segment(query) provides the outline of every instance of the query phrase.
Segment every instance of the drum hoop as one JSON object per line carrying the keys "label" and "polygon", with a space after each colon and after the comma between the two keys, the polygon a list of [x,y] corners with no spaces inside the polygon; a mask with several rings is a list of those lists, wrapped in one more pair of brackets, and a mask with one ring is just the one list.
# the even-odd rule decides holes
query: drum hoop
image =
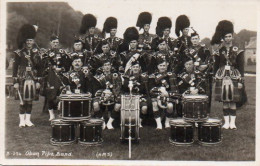
{"label": "drum hoop", "polygon": [[129,97],[136,98],[140,98],[141,95],[121,95],[121,99],[122,98],[126,99],[124,98],[131,98]]}
{"label": "drum hoop", "polygon": [[[211,118],[213,117],[209,118],[208,119],[205,123],[222,123],[222,120],[221,119],[216,117],[217,118]],[[209,120],[212,119],[216,121],[210,122],[207,121]]]}
{"label": "drum hoop", "polygon": [[62,117],[64,122],[65,120],[67,122],[71,121],[74,122],[72,121],[77,122],[87,120],[90,118],[90,114],[89,116],[79,117]]}
{"label": "drum hoop", "polygon": [[90,101],[93,99],[89,97],[83,97],[81,98],[60,98],[61,101]]}
{"label": "drum hoop", "polygon": [[66,94],[62,94],[58,97],[61,99],[89,99],[90,98],[91,100],[91,93],[87,93],[85,94],[69,94],[71,95]]}
{"label": "drum hoop", "polygon": [[170,137],[169,140],[170,144],[174,145],[175,146],[192,146],[192,145],[194,142],[194,137],[192,141],[193,142],[183,143],[173,141]]}
{"label": "drum hoop", "polygon": [[171,126],[176,127],[193,127],[193,125],[191,124],[184,124],[178,123],[180,124],[174,123],[176,124],[170,123]]}
{"label": "drum hoop", "polygon": [[203,118],[187,118],[184,116],[185,121],[188,122],[192,123],[195,122],[206,122],[207,118],[208,120],[208,115],[207,113],[207,117]]}
{"label": "drum hoop", "polygon": [[[179,119],[181,118],[177,119],[174,119],[170,120],[169,124],[170,122],[170,125],[174,125],[172,126],[176,125],[180,126],[181,125],[188,126],[192,126],[192,124],[188,122],[187,122],[183,119]],[[182,121],[176,121],[178,120],[184,120]]]}
{"label": "drum hoop", "polygon": [[221,137],[219,142],[216,142],[212,143],[200,141],[198,139],[198,143],[203,146],[216,146],[222,143],[222,137]]}
{"label": "drum hoop", "polygon": [[[92,126],[99,125],[103,125],[101,124],[105,121],[101,119],[94,119],[94,121],[90,121],[92,120],[90,119],[86,121],[82,121],[81,124],[86,125]],[[95,122],[95,120],[96,120],[96,121]]]}
{"label": "drum hoop", "polygon": [[51,126],[76,126],[74,124],[70,123],[61,123],[57,122],[59,123],[52,123]]}
{"label": "drum hoop", "polygon": [[222,124],[223,123],[218,123],[212,122],[214,123],[203,122],[205,123],[201,124],[201,126],[205,126],[212,127],[221,126]]}
{"label": "drum hoop", "polygon": [[206,99],[209,97],[206,95],[185,95],[181,98],[186,99]]}
{"label": "drum hoop", "polygon": [[[51,125],[59,124],[62,125],[72,125],[72,123],[71,123],[64,121],[62,120],[64,119],[55,119],[51,121]],[[75,124],[73,124],[73,125],[74,125]]]}
{"label": "drum hoop", "polygon": [[97,146],[102,145],[103,141],[102,137],[101,140],[97,142],[88,142],[80,141],[80,137],[78,141],[78,142],[80,145],[87,146]]}
{"label": "drum hoop", "polygon": [[76,139],[72,140],[72,141],[58,142],[54,141],[54,140],[52,137],[50,140],[50,144],[56,146],[62,146],[71,145],[75,143],[76,141]]}

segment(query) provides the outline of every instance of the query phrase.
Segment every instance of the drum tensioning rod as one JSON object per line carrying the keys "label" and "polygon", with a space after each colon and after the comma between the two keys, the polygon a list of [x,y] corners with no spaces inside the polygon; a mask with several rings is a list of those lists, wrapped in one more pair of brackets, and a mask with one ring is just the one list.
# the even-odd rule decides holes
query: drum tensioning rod
{"label": "drum tensioning rod", "polygon": [[131,138],[132,140],[131,135],[131,124],[132,126],[131,121],[131,112],[132,98],[132,92],[130,89],[130,100],[129,105],[130,103],[129,114],[129,159],[131,159]]}

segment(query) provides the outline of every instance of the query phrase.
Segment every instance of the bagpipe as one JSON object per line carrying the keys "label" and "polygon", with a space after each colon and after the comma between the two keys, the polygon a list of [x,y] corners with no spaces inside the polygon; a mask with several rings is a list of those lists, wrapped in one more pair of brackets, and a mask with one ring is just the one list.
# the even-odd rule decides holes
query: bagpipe
{"label": "bagpipe", "polygon": [[[100,104],[108,106],[109,105],[115,104],[116,101],[117,103],[119,99],[120,101],[121,80],[120,76],[116,73],[113,73],[112,76],[112,80],[108,81],[105,82],[106,89],[101,89],[96,92],[95,97],[100,100]],[[106,80],[104,78],[105,76],[101,77],[97,79],[101,84]]]}
{"label": "bagpipe", "polygon": [[[167,107],[167,103],[171,102],[174,103],[178,104],[180,100],[181,96],[179,93],[177,86],[175,86],[176,81],[172,74],[169,72],[166,74],[162,74],[155,78],[157,83],[158,82],[161,81],[161,86],[159,87],[155,87],[150,90],[150,94],[152,98],[156,98],[157,100],[158,106],[163,109],[166,109]],[[167,76],[169,76],[169,85],[168,82],[164,78]],[[166,92],[168,91],[165,89],[169,89],[170,87],[170,92]]]}

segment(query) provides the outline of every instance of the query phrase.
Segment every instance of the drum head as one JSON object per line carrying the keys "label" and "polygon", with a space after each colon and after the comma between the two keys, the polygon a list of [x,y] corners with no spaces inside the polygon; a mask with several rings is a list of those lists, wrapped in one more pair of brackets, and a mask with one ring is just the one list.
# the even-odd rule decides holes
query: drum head
{"label": "drum head", "polygon": [[173,124],[182,124],[185,125],[183,124],[187,125],[191,123],[189,123],[184,121],[184,119],[180,118],[176,119],[169,120],[171,121],[168,123]]}
{"label": "drum head", "polygon": [[214,118],[210,118],[205,122],[208,123],[220,123],[222,121],[220,119]]}
{"label": "drum head", "polygon": [[71,124],[71,123],[63,121],[63,119],[55,119],[51,121],[51,123],[52,125],[57,124]]}
{"label": "drum head", "polygon": [[93,118],[86,121],[84,121],[81,123],[88,124],[102,124],[104,120],[100,119],[95,119]]}
{"label": "drum head", "polygon": [[206,99],[209,97],[206,95],[184,95],[183,98],[186,99],[184,98],[191,99]]}
{"label": "drum head", "polygon": [[80,98],[84,99],[91,98],[91,93],[87,92],[89,93],[79,94],[62,94],[58,97],[61,99],[82,99]]}

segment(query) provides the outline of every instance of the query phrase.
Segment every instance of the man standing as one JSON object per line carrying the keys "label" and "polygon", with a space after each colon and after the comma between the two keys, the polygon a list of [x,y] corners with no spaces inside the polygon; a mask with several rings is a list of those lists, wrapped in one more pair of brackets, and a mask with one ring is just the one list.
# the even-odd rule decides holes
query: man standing
{"label": "man standing", "polygon": [[171,37],[170,36],[172,24],[172,21],[167,17],[160,17],[158,20],[156,28],[156,31],[157,37],[153,39],[152,44],[151,43],[153,51],[158,51],[158,42],[160,39],[164,39],[166,42],[167,46],[167,50],[169,50],[173,51],[174,45],[174,43],[175,39]]}
{"label": "man standing", "polygon": [[51,36],[50,41],[51,48],[43,55],[42,59],[45,70],[44,69],[45,83],[45,89],[46,103],[48,106],[49,113],[50,115],[50,119],[48,120],[52,120],[55,119],[54,113],[54,109],[56,109],[58,104],[57,100],[57,96],[59,96],[61,92],[60,90],[61,86],[64,86],[62,80],[61,81],[62,73],[69,71],[71,66],[71,60],[67,54],[65,50],[60,48],[59,38],[56,36]]}
{"label": "man standing", "polygon": [[179,88],[181,94],[194,94],[192,95],[199,94],[206,94],[207,91],[206,90],[208,86],[208,82],[206,80],[206,75],[203,73],[202,73],[195,69],[194,61],[193,58],[188,57],[183,61],[185,61],[184,65],[185,67],[181,74],[178,75],[179,79],[180,79],[178,84]]}
{"label": "man standing", "polygon": [[122,39],[118,37],[116,37],[117,29],[117,27],[118,23],[116,18],[114,17],[109,17],[105,20],[103,28],[103,34],[108,33],[110,34],[110,37],[106,38],[105,40],[109,45],[110,49],[115,52],[118,53],[118,49],[119,45],[123,43],[123,39]]}
{"label": "man standing", "polygon": [[84,49],[84,44],[82,40],[78,39],[77,38],[74,42],[73,46],[73,50],[70,54],[70,56],[71,58],[75,56],[78,56],[80,59],[81,57],[81,59],[83,63],[83,65],[86,65],[87,66],[89,62],[90,57],[87,53],[87,51],[88,50]]}
{"label": "man standing", "polygon": [[191,45],[190,36],[188,35],[189,31],[190,22],[189,18],[185,15],[181,15],[177,17],[175,27],[175,33],[177,36],[178,37],[175,42],[174,47],[175,54],[178,56],[179,62],[176,72],[177,73],[178,73],[182,70],[184,66],[184,62],[180,61],[184,58],[182,57],[188,54],[188,49]]}
{"label": "man standing", "polygon": [[36,94],[36,90],[40,88],[40,82],[39,84],[40,78],[38,77],[42,74],[39,72],[41,60],[38,49],[33,47],[34,45],[34,40],[36,35],[36,31],[35,27],[29,24],[24,24],[20,29],[18,33],[17,42],[18,46],[18,50],[15,51],[13,68],[14,88],[17,90],[20,101],[20,115],[19,113],[20,120],[19,127],[23,127],[27,126],[30,127],[35,125],[30,121],[32,109],[32,103],[39,94]]}
{"label": "man standing", "polygon": [[139,39],[138,40],[139,44],[141,44],[143,45],[143,49],[146,50],[151,50],[152,48],[151,46],[152,40],[157,36],[149,33],[151,21],[152,21],[152,17],[151,13],[147,12],[143,12],[139,14],[137,21],[136,26],[139,27],[140,30],[143,29],[143,33],[139,35]]}
{"label": "man standing", "polygon": [[145,59],[146,54],[141,54],[143,53],[138,50],[138,43],[139,35],[138,30],[134,27],[128,27],[124,33],[124,41],[122,45],[119,46],[125,50],[120,53],[120,58],[121,62],[120,67],[121,70],[119,71],[123,71],[123,73],[127,72],[131,66],[132,62],[136,60],[139,60],[140,64],[142,67],[143,71],[146,71],[147,69],[147,65]]}
{"label": "man standing", "polygon": [[206,94],[208,95],[209,99],[209,109],[208,109],[210,112],[211,102],[212,89],[213,75],[213,62],[214,64],[213,56],[211,56],[209,49],[204,45],[206,44],[200,44],[200,39],[199,35],[195,30],[194,33],[191,33],[191,42],[192,44],[189,49],[189,55],[192,59],[193,57],[195,67],[199,72],[204,74],[208,86],[207,87],[205,90],[206,90]]}
{"label": "man standing", "polygon": [[101,52],[101,48],[100,43],[102,40],[103,39],[96,34],[95,33],[95,29],[97,22],[97,20],[95,16],[91,14],[87,14],[83,16],[80,29],[79,31],[81,36],[81,39],[84,43],[85,49],[87,49],[89,56],[93,56],[93,55]]}
{"label": "man standing", "polygon": [[[233,44],[233,38],[234,28],[232,22],[227,20],[223,20],[218,23],[214,37],[219,36],[218,41],[224,40],[223,45],[219,50],[219,53],[215,55],[214,73],[216,73],[215,78],[220,81],[221,86],[217,86],[217,82],[216,84],[215,95],[215,99],[218,101],[223,102],[223,111],[225,123],[223,126],[224,129],[237,129],[235,124],[236,116],[237,103],[243,104],[248,99],[245,92],[244,77],[244,51],[238,49],[238,47]],[[219,41],[215,43],[220,43]]]}
{"label": "man standing", "polygon": [[162,58],[163,59],[167,61],[169,63],[168,68],[167,70],[170,71],[174,72],[175,70],[176,57],[175,56],[173,51],[167,49],[167,42],[163,39],[159,39],[157,43],[158,43],[158,51],[157,51],[152,55],[151,62],[149,66],[148,72],[151,73],[151,72],[154,73],[157,68],[157,60]]}
{"label": "man standing", "polygon": [[103,66],[103,63],[108,60],[110,60],[114,69],[116,69],[118,72],[118,69],[120,65],[120,60],[117,53],[113,50],[111,50],[110,46],[107,40],[103,40],[101,43],[102,47],[101,46],[102,52],[102,53],[94,55],[94,56],[90,58],[89,63],[89,65],[92,69],[92,73],[95,74],[97,69]]}

